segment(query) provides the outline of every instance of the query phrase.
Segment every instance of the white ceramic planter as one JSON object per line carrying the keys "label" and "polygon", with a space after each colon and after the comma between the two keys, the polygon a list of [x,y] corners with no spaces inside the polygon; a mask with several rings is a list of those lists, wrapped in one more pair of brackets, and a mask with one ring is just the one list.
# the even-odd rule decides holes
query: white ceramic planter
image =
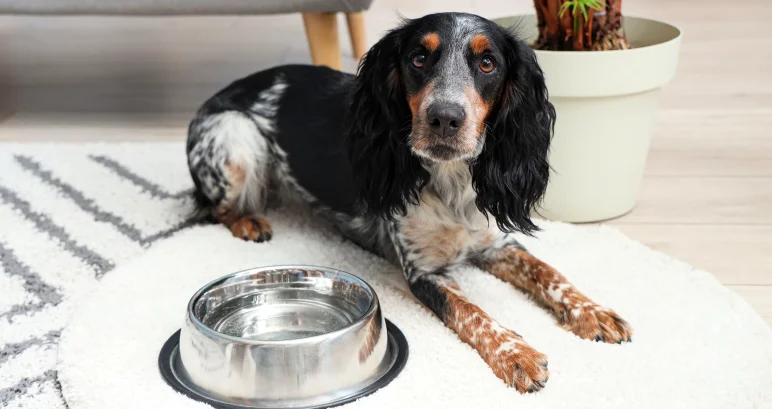
{"label": "white ceramic planter", "polygon": [[[633,49],[628,50],[588,52],[558,51],[536,51],[539,63],[545,73],[550,99],[558,112],[549,163],[553,170],[544,200],[536,213],[547,219],[571,222],[588,222],[609,219],[629,212],[636,204],[656,116],[660,89],[675,76],[681,39],[680,30],[672,25],[642,18],[625,17],[623,25]],[[536,17],[531,14],[497,19],[496,22],[507,27],[515,25],[520,36],[530,44],[538,35]]]}

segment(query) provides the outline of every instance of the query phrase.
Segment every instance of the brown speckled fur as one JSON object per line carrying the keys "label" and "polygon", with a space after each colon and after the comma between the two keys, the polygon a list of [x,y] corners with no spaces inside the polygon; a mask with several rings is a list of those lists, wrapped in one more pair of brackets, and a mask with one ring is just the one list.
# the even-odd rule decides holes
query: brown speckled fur
{"label": "brown speckled fur", "polygon": [[455,331],[461,339],[477,351],[483,359],[491,368],[496,376],[503,380],[507,385],[515,387],[519,392],[532,392],[543,388],[549,377],[549,372],[547,368],[547,356],[539,352],[526,343],[522,337],[515,332],[502,326],[479,307],[468,300],[462,293],[458,285],[453,282],[442,287],[442,291],[447,298],[448,310],[446,325]]}
{"label": "brown speckled fur", "polygon": [[611,309],[600,306],[582,293],[561,274],[555,269],[523,250],[513,247],[506,247],[495,258],[482,267],[500,279],[512,284],[524,291],[555,314],[564,328],[585,339],[617,343],[631,340],[633,331],[629,324]]}

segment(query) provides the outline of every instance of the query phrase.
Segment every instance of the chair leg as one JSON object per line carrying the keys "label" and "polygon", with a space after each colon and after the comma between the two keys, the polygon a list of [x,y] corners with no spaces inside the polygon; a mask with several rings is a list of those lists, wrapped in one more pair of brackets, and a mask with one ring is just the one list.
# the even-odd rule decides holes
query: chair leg
{"label": "chair leg", "polygon": [[363,57],[367,50],[365,27],[365,19],[364,12],[354,12],[350,13],[346,13],[347,24],[352,46],[354,58],[359,60]]}
{"label": "chair leg", "polygon": [[302,13],[303,19],[308,42],[313,63],[316,65],[325,65],[331,68],[341,70],[341,51],[338,37],[337,16],[335,13]]}

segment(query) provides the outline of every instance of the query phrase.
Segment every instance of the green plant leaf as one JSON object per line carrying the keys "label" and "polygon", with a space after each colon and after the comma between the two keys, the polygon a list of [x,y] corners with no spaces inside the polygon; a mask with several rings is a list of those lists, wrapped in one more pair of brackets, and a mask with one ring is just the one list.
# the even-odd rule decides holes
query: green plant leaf
{"label": "green plant leaf", "polygon": [[566,11],[570,9],[572,14],[574,18],[578,18],[577,9],[579,9],[586,20],[588,18],[587,13],[587,9],[588,7],[596,11],[602,11],[605,6],[605,0],[569,0],[562,4],[559,10],[559,17],[563,17]]}
{"label": "green plant leaf", "polygon": [[[573,5],[574,5],[575,1],[575,0],[571,0],[570,0],[562,4],[559,10],[559,17],[563,17],[563,16],[568,9]],[[580,0],[576,0],[577,1],[579,1]]]}
{"label": "green plant leaf", "polygon": [[569,0],[563,3],[559,9],[559,17],[563,17],[570,8],[573,19],[574,30],[578,33],[581,23],[580,14],[576,12],[578,8],[582,15],[585,21],[589,20],[587,10],[588,7],[596,11],[602,11],[605,6],[605,0]]}
{"label": "green plant leaf", "polygon": [[605,6],[605,1],[603,0],[586,0],[585,2],[587,6],[591,8],[596,11],[602,11]]}

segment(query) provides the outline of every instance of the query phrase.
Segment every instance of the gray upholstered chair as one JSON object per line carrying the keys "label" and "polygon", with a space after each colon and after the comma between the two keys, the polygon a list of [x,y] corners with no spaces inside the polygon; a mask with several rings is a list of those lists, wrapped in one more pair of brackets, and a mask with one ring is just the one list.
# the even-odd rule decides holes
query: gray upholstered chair
{"label": "gray upholstered chair", "polygon": [[337,13],[345,13],[352,45],[354,57],[359,58],[366,52],[366,44],[364,22],[364,13],[370,6],[373,0],[0,0],[0,14],[49,15],[207,15],[275,14],[302,13],[310,50],[313,62],[318,65],[326,65],[337,69],[341,69],[341,57],[337,26]]}

